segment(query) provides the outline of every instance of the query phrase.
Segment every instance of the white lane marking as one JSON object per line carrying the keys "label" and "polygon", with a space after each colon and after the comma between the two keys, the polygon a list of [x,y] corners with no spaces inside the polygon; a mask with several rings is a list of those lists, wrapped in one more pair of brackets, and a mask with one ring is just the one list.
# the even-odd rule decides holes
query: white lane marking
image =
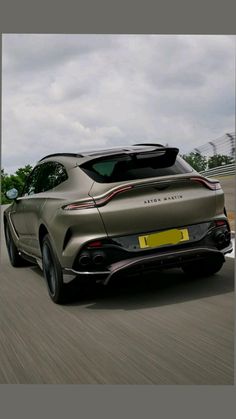
{"label": "white lane marking", "polygon": [[232,238],[233,250],[231,253],[226,254],[226,258],[227,257],[235,258],[235,238]]}

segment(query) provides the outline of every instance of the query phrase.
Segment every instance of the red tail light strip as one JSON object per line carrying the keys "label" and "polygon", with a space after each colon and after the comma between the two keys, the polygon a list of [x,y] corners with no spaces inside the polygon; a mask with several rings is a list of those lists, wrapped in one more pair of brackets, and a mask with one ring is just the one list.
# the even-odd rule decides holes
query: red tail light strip
{"label": "red tail light strip", "polygon": [[102,247],[102,242],[99,240],[95,241],[93,241],[88,244],[87,247],[90,248],[98,248]]}
{"label": "red tail light strip", "polygon": [[227,225],[227,222],[224,220],[215,220],[215,224],[216,226],[220,226]]}
{"label": "red tail light strip", "polygon": [[95,207],[94,201],[92,200],[87,200],[89,201],[79,202],[75,202],[62,207],[63,210],[69,210],[86,209]]}
{"label": "red tail light strip", "polygon": [[190,180],[193,181],[197,182],[201,184],[211,190],[220,190],[221,188],[221,186],[219,182],[217,181],[211,181],[208,179],[200,177],[191,177]]}
{"label": "red tail light strip", "polygon": [[104,206],[105,205],[118,194],[119,194],[128,190],[132,189],[134,187],[131,185],[127,185],[127,186],[116,188],[118,189],[111,191],[113,192],[109,192],[102,197],[98,199],[92,200],[94,199],[90,199],[85,201],[78,201],[67,205],[62,207],[62,209],[67,210],[79,210],[92,208]]}
{"label": "red tail light strip", "polygon": [[104,205],[112,199],[116,195],[126,191],[132,189],[132,185],[129,185],[122,187],[112,192],[107,194],[105,197],[95,200],[97,206],[102,206]]}

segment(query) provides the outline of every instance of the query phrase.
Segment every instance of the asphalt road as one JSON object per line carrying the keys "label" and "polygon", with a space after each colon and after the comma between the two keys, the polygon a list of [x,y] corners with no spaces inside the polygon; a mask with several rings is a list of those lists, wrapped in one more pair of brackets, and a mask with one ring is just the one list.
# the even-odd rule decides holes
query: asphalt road
{"label": "asphalt road", "polygon": [[107,288],[72,284],[67,286],[71,301],[67,305],[58,306],[50,302],[41,272],[38,267],[12,268],[8,262],[3,235],[1,242],[0,311],[0,383],[75,384],[233,384],[234,306],[234,259],[228,258],[220,273],[207,279],[190,279],[178,269],[159,274],[154,273],[126,278],[110,284]]}

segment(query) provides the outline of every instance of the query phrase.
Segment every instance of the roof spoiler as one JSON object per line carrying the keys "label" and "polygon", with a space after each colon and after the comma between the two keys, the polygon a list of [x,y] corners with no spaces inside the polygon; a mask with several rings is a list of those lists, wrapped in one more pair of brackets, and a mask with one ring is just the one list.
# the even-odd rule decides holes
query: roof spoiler
{"label": "roof spoiler", "polygon": [[165,147],[161,144],[157,143],[140,143],[132,145],[135,146],[152,146],[161,147]]}
{"label": "roof spoiler", "polygon": [[108,160],[112,158],[121,158],[130,157],[136,159],[136,165],[140,167],[145,167],[147,164],[147,159],[150,159],[149,165],[153,168],[163,168],[172,166],[175,162],[180,149],[172,147],[157,146],[157,148],[144,150],[129,150],[121,152],[117,152],[117,154],[108,155],[104,156],[98,156],[80,164],[81,167],[88,167],[92,163]]}
{"label": "roof spoiler", "polygon": [[155,168],[162,168],[169,167],[173,165],[174,165],[177,156],[179,152],[179,148],[161,146],[161,148],[160,149],[159,146],[155,149],[150,151],[150,150],[139,152],[140,156],[137,155],[139,162],[141,168],[142,164],[142,160],[144,160],[144,165],[146,165],[145,160],[150,157],[150,167]]}

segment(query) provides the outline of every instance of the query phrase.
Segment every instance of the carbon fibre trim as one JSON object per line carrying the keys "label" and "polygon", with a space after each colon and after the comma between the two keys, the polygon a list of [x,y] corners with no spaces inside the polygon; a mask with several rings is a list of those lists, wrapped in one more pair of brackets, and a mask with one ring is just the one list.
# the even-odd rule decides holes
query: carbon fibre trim
{"label": "carbon fibre trim", "polygon": [[[104,282],[105,286],[108,283],[113,275],[125,269],[144,263],[149,263],[154,261],[169,259],[176,259],[186,255],[193,255],[201,254],[201,256],[210,255],[210,254],[214,256],[224,258],[224,254],[218,250],[207,248],[201,248],[190,249],[162,254],[163,255],[155,255],[143,257],[136,258],[131,260],[119,262],[113,265],[112,264],[112,269],[109,275]],[[184,262],[184,260],[181,261]]]}
{"label": "carbon fibre trim", "polygon": [[108,275],[104,281],[104,285],[108,284],[113,275],[128,268],[135,266],[140,265],[147,263],[159,261],[169,261],[179,259],[179,263],[184,263],[188,256],[199,257],[199,259],[203,258],[206,256],[212,256],[224,260],[224,254],[229,253],[233,250],[231,243],[228,247],[220,251],[215,249],[204,247],[197,247],[193,249],[186,249],[172,252],[168,252],[156,255],[148,255],[130,259],[123,260],[115,263],[109,266],[107,271],[102,271],[98,272],[92,271],[81,272],[70,268],[64,268],[65,273],[73,273],[79,275],[95,275],[99,274]]}

